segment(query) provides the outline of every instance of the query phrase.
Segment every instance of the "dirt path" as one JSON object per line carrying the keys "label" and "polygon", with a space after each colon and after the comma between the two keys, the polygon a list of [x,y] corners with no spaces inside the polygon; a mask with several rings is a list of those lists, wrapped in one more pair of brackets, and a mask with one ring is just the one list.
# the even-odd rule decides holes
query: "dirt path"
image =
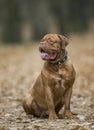
{"label": "dirt path", "polygon": [[94,130],[94,72],[93,74],[94,68],[94,39],[91,40],[90,36],[86,36],[82,37],[75,37],[70,39],[70,46],[68,47],[68,51],[75,66],[77,73],[76,81],[75,81],[72,98],[71,103],[71,108],[73,112],[77,113],[77,115],[75,119],[69,120],[65,118],[63,119],[58,119],[55,121],[50,121],[47,119],[40,119],[34,118],[31,120],[27,118],[23,110],[21,102],[22,99],[26,94],[32,83],[40,72],[43,62],[40,58],[40,55],[38,51],[38,47],[37,45],[33,46],[26,46],[4,47],[0,47],[0,130]]}

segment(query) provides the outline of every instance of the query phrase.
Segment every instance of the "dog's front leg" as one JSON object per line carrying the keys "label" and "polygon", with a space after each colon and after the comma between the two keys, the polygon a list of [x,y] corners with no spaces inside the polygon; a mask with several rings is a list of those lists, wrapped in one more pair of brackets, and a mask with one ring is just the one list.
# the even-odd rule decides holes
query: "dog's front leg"
{"label": "dog's front leg", "polygon": [[51,93],[51,88],[48,86],[46,86],[45,89],[45,95],[48,108],[49,115],[49,119],[54,120],[58,118],[56,114],[55,109],[53,98],[52,91]]}
{"label": "dog's front leg", "polygon": [[65,104],[63,113],[61,114],[64,115],[71,119],[71,118],[75,117],[74,116],[70,109],[70,103],[72,92],[72,87],[69,87],[66,91],[64,96],[64,100]]}

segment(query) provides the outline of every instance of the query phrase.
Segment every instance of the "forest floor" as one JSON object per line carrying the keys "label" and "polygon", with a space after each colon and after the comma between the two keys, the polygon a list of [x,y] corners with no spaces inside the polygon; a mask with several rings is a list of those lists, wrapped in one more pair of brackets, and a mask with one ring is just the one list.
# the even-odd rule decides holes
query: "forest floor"
{"label": "forest floor", "polygon": [[44,61],[42,61],[40,57],[40,53],[38,51],[38,44],[32,45],[27,45],[5,46],[0,46],[0,130],[94,130],[94,39],[93,35],[89,34],[81,36],[71,36],[70,39],[70,43],[67,48],[68,52],[75,67],[77,75],[76,78],[73,89],[73,92],[71,102],[71,110],[77,114],[75,118],[70,120],[66,118],[62,119],[58,119],[54,121],[51,121],[47,119],[33,118],[31,120],[27,118],[25,113],[22,107],[22,103],[21,102],[29,90],[29,89],[32,84],[33,80],[35,80],[41,69]]}

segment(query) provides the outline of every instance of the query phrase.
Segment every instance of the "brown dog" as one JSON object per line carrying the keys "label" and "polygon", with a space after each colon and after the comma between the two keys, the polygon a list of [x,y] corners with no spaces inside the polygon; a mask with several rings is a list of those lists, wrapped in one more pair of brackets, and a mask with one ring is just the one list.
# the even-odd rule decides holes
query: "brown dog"
{"label": "brown dog", "polygon": [[65,49],[68,44],[68,39],[61,35],[55,34],[48,34],[44,36],[40,43],[40,47],[39,48],[41,55],[42,59],[46,61],[40,74],[30,91],[30,95],[23,101],[23,105],[24,109],[28,116],[30,114],[34,116],[40,117],[49,115],[49,119],[56,119],[58,118],[57,115],[61,109],[64,105],[64,109],[62,113],[62,116],[66,116],[69,118],[73,118],[73,115],[71,111],[70,110],[70,101],[72,92],[72,88],[75,78],[75,71],[73,66],[71,62]]}

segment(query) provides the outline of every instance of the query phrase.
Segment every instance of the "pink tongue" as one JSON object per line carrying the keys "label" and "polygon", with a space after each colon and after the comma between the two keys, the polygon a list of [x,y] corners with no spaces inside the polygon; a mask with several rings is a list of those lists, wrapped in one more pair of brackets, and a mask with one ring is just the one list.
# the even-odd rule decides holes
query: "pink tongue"
{"label": "pink tongue", "polygon": [[45,53],[41,53],[41,58],[44,59],[49,59],[48,53],[44,52]]}

